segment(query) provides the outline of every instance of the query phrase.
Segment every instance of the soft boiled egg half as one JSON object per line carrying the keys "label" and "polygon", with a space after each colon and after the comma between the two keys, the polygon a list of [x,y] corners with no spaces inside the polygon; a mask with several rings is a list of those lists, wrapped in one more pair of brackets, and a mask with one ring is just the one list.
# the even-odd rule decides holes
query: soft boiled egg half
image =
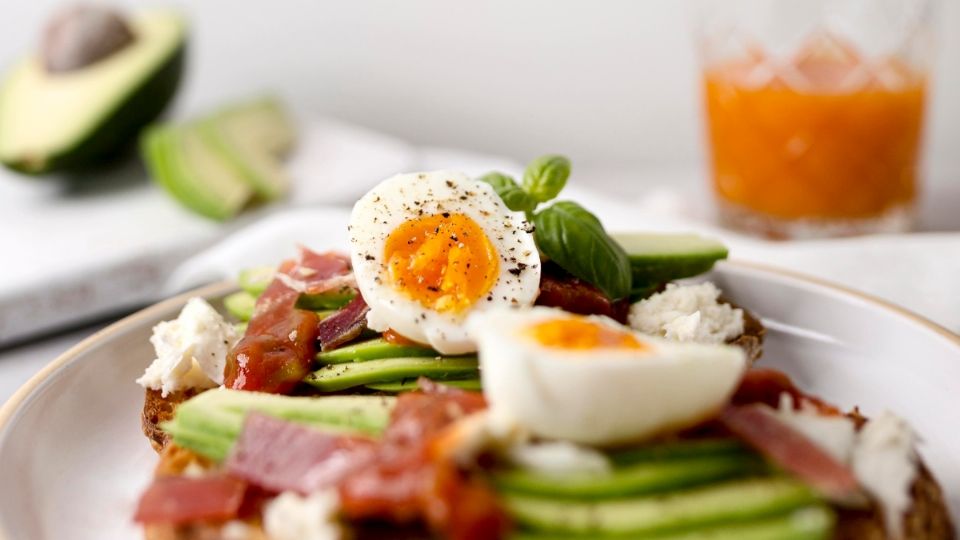
{"label": "soft boiled egg half", "polygon": [[352,265],[360,293],[370,308],[367,318],[368,326],[375,331],[391,331],[412,341],[428,344],[442,354],[459,354],[475,351],[476,347],[467,334],[464,323],[470,314],[507,306],[523,307],[532,305],[537,296],[541,271],[539,256],[530,227],[523,213],[510,211],[489,184],[471,179],[461,172],[439,171],[397,175],[376,186],[356,203],[351,214],[349,230]]}
{"label": "soft boiled egg half", "polygon": [[729,400],[747,366],[743,351],[734,346],[673,343],[640,334],[605,317],[576,315],[553,308],[536,307],[528,310],[496,310],[473,316],[468,323],[469,331],[478,344],[483,388],[492,411],[511,419],[538,436],[600,446],[630,442],[690,426],[712,416]]}

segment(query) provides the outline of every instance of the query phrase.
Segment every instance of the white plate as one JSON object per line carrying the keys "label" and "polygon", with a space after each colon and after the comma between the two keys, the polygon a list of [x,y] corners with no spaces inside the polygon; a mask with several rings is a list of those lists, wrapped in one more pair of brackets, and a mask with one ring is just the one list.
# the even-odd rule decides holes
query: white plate
{"label": "white plate", "polygon": [[[139,530],[130,520],[137,495],[148,482],[156,458],[139,428],[143,391],[133,383],[153,357],[148,338],[155,322],[175,316],[189,295],[183,295],[152,306],[113,325],[74,347],[33,378],[0,411],[0,539],[104,539],[139,538]],[[742,263],[722,264],[712,277],[732,299],[762,315],[770,330],[762,364],[787,370],[805,390],[848,408],[859,404],[868,416],[888,408],[908,418],[923,437],[922,453],[947,491],[954,519],[960,521],[960,433],[960,338],[918,317],[883,302],[796,275]],[[231,284],[219,284],[193,292],[216,300],[232,289]]]}

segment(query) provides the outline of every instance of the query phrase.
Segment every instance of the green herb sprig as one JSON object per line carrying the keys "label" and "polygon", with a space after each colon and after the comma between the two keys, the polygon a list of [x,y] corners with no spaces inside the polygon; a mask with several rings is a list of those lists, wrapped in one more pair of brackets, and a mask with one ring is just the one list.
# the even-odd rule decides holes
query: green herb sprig
{"label": "green herb sprig", "polygon": [[491,185],[510,210],[523,212],[536,229],[534,235],[537,246],[541,253],[574,276],[594,285],[611,298],[617,299],[628,296],[631,286],[631,267],[627,255],[619,244],[609,236],[596,216],[574,201],[557,201],[538,209],[543,204],[554,200],[565,186],[570,175],[571,165],[569,159],[558,155],[546,155],[533,160],[526,168],[521,186],[510,176],[497,172],[488,173],[479,179]]}

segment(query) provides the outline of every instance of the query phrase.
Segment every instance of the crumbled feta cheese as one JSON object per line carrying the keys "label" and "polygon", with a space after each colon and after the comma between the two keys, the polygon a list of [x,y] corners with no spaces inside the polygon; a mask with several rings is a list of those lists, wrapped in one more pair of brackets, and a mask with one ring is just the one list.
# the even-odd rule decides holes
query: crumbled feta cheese
{"label": "crumbled feta cheese", "polygon": [[220,532],[220,536],[221,540],[252,540],[253,536],[252,531],[252,527],[243,521],[233,520],[224,524]]}
{"label": "crumbled feta cheese", "polygon": [[237,331],[208,303],[200,298],[191,298],[175,320],[161,322],[155,326],[150,340],[156,351],[156,358],[136,382],[145,388],[160,390],[165,398],[171,392],[194,388],[209,388],[222,384],[227,354],[239,338]]}
{"label": "crumbled feta cheese", "polygon": [[484,453],[498,454],[517,467],[549,473],[607,473],[612,467],[604,454],[590,448],[566,441],[552,441],[532,443],[530,433],[511,418],[489,409],[460,419],[450,431],[442,446],[457,463],[467,466],[476,462],[477,456]]}
{"label": "crumbled feta cheese", "polygon": [[783,394],[776,415],[842,463],[849,465],[860,484],[882,508],[888,535],[892,537],[902,537],[903,518],[911,503],[911,490],[917,471],[917,456],[915,452],[916,436],[905,421],[889,412],[885,412],[870,420],[857,432],[853,420],[845,416],[828,416],[819,414],[814,406],[802,402],[800,410],[794,410],[792,400],[789,395]]}
{"label": "crumbled feta cheese", "polygon": [[524,429],[515,421],[508,417],[497,413],[493,410],[489,409],[469,415],[459,420],[451,427],[443,446],[455,462],[464,465],[474,463],[477,456],[485,452],[491,452],[500,453],[512,446],[528,440],[530,436],[528,431]]}
{"label": "crumbled feta cheese", "polygon": [[182,472],[182,476],[190,478],[199,478],[204,476],[207,472],[205,468],[196,461],[191,460],[186,466]]}
{"label": "crumbled feta cheese", "polygon": [[264,530],[271,540],[333,540],[341,538],[342,531],[336,521],[336,515],[339,505],[338,495],[332,489],[314,493],[306,497],[290,491],[284,492],[266,505],[263,518]]}
{"label": "crumbled feta cheese", "polygon": [[917,471],[917,456],[914,450],[916,437],[906,421],[889,412],[885,412],[865,424],[859,434],[858,443],[853,453],[853,469],[856,476],[867,491],[876,498],[882,508],[888,533],[893,537],[902,537],[903,518],[911,503],[911,490]]}
{"label": "crumbled feta cheese", "polygon": [[594,449],[567,441],[551,441],[532,444],[522,444],[511,447],[507,452],[506,457],[513,464],[526,469],[551,474],[581,473],[600,474],[610,473],[612,467],[608,458],[602,453]]}
{"label": "crumbled feta cheese", "polygon": [[849,463],[857,437],[856,428],[854,422],[846,416],[835,415],[829,416],[820,414],[818,410],[806,401],[801,401],[799,410],[795,410],[792,397],[786,393],[782,393],[780,399],[779,408],[776,413],[778,418],[824,450],[841,463]]}
{"label": "crumbled feta cheese", "polygon": [[676,341],[714,344],[725,342],[742,334],[744,329],[744,316],[743,311],[717,301],[721,292],[713,283],[705,282],[700,284],[686,285],[668,284],[665,290],[633,304],[630,309],[629,322],[631,327],[641,332],[662,337]]}

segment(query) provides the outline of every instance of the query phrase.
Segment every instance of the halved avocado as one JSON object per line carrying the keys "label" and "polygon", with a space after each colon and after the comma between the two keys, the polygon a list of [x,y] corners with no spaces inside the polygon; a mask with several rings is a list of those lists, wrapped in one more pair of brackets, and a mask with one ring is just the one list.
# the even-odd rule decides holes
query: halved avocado
{"label": "halved avocado", "polygon": [[204,216],[221,221],[233,217],[248,203],[253,195],[253,189],[234,169],[215,152],[211,152],[195,124],[158,126],[153,127],[144,134],[142,141],[142,151],[151,176],[183,205]]}
{"label": "halved avocado", "polygon": [[64,72],[49,72],[38,54],[28,57],[13,68],[0,89],[0,162],[13,169],[32,174],[83,167],[97,162],[133,141],[140,129],[158,116],[173,97],[181,79],[186,39],[186,23],[178,13],[163,10],[142,13],[129,21],[134,37],[134,41],[112,54],[87,66]]}

